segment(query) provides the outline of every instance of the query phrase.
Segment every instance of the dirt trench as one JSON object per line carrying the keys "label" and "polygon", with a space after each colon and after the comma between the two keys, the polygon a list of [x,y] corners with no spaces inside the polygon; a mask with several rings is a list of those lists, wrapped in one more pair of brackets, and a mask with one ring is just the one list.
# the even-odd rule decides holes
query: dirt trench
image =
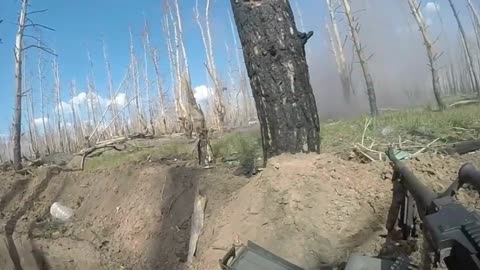
{"label": "dirt trench", "polygon": [[[190,231],[190,221],[196,188],[207,198],[204,229],[199,239],[197,252],[192,268],[198,270],[219,269],[218,262],[233,243],[246,243],[249,239],[305,269],[318,269],[345,261],[352,252],[376,256],[387,247],[384,227],[392,197],[391,168],[387,162],[376,162],[365,164],[344,160],[333,154],[316,155],[286,155],[272,159],[263,172],[251,178],[233,176],[233,170],[220,166],[208,170],[195,168],[182,161],[165,161],[130,163],[112,169],[89,172],[64,172],[44,168],[39,170],[36,177],[22,177],[0,172],[0,224],[4,230],[0,233],[0,269],[139,269],[184,270],[187,255]],[[417,176],[434,190],[441,191],[453,181],[462,163],[471,161],[480,168],[480,153],[460,157],[425,154],[408,163]],[[75,216],[66,224],[56,222],[50,217],[49,206],[56,201],[72,208]],[[470,208],[480,209],[480,199],[477,192],[465,189],[456,197]],[[414,256],[420,258],[417,250]]]}
{"label": "dirt trench", "polygon": [[[5,174],[1,176],[5,183],[0,190],[0,223],[3,228],[0,241],[0,269],[151,269],[182,270],[187,256],[190,231],[190,219],[193,208],[196,186],[200,181],[206,184],[225,181],[221,179],[226,173],[219,169],[215,172],[195,168],[181,162],[167,164],[160,162],[144,162],[139,164],[129,164],[110,170],[99,170],[91,173],[79,172],[65,172],[44,168],[40,169],[37,177],[17,179]],[[49,206],[56,201],[74,209],[74,217],[70,222],[63,224],[57,222],[50,217]],[[228,197],[228,194],[216,194],[211,201],[215,206],[215,198]],[[238,184],[244,179],[236,179]],[[229,192],[223,189],[217,192]]]}

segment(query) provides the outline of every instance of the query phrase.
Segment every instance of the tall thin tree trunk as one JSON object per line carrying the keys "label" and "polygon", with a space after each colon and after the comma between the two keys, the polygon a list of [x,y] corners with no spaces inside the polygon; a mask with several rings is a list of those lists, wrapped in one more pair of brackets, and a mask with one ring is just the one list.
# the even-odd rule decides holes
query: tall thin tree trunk
{"label": "tall thin tree trunk", "polygon": [[237,37],[237,33],[234,28],[233,20],[233,16],[228,9],[228,15],[232,36],[234,44],[234,48],[236,59],[236,66],[237,64],[239,82],[238,83],[242,93],[244,106],[245,122],[249,123],[248,122],[251,116],[250,103],[250,98],[248,92],[248,80],[247,75],[245,72],[245,67],[242,63],[240,59],[241,50],[241,46],[238,45]]}
{"label": "tall thin tree trunk", "polygon": [[73,96],[74,98],[76,95],[75,91],[76,93],[75,87],[76,89],[75,81],[72,80],[70,84],[70,94],[71,98],[70,101],[70,105],[72,109],[72,121],[74,133],[74,138],[75,144],[74,142],[74,147],[76,150],[79,146],[83,145],[84,135],[83,137],[82,126],[80,123],[80,128],[77,119],[77,112],[75,107],[76,105],[73,100]]}
{"label": "tall thin tree trunk", "polygon": [[[111,117],[112,117],[117,114],[117,109],[116,98],[114,95],[113,84],[113,80],[111,72],[111,67],[110,62],[108,58],[107,51],[107,47],[104,39],[102,39],[104,61],[107,74],[108,86],[109,93],[111,105],[110,104],[110,109]],[[119,135],[118,126],[118,122],[119,121],[115,120],[112,126],[113,126],[113,134],[118,135]]]}
{"label": "tall thin tree trunk", "polygon": [[148,25],[145,19],[143,47],[144,47],[144,77],[146,89],[145,90],[147,102],[150,127],[152,133],[155,134],[154,119],[152,104],[150,97],[150,83],[148,73],[148,59],[147,55],[148,55],[150,49],[149,46],[149,34]]}
{"label": "tall thin tree trunk", "polygon": [[469,72],[471,75],[473,80],[473,84],[474,92],[478,93],[477,94],[477,97],[480,98],[480,88],[479,79],[476,71],[474,65],[473,60],[467,40],[466,34],[455,7],[452,1],[453,0],[448,0],[449,3],[452,11],[457,23],[462,39],[463,44],[465,50],[467,63],[470,70]]}
{"label": "tall thin tree trunk", "polygon": [[[340,37],[334,9],[332,0],[326,0],[328,8],[331,27],[332,29],[329,32],[332,44],[332,48],[337,65],[337,71],[339,74],[342,86],[344,99],[348,102],[350,101],[351,93],[353,92],[351,88],[352,88],[351,80],[349,74],[344,53],[342,41]],[[328,29],[330,29],[327,25]]]}
{"label": "tall thin tree trunk", "polygon": [[[173,23],[175,46],[175,58],[177,79],[178,97],[180,107],[182,111],[181,121],[187,137],[190,138],[192,137],[193,129],[193,125],[191,113],[191,109],[188,92],[191,91],[191,87],[185,83],[188,83],[186,79],[184,79],[187,75],[189,79],[188,65],[188,61],[186,58],[186,53],[185,48],[183,45],[182,31],[180,13],[177,0],[174,0],[176,12],[176,20],[173,16],[173,12],[170,12],[171,19]],[[183,67],[182,65],[181,56],[183,59]]]}
{"label": "tall thin tree trunk", "polygon": [[138,70],[138,61],[136,56],[134,47],[133,42],[133,36],[131,28],[129,29],[130,39],[130,61],[131,59],[130,65],[134,88],[135,94],[135,106],[137,115],[135,120],[137,127],[143,129],[140,131],[144,132],[146,128],[146,125],[144,120],[143,113],[142,103],[140,89],[140,76]]}
{"label": "tall thin tree trunk", "polygon": [[[93,126],[97,126],[97,121],[96,117],[98,106],[98,101],[97,97],[95,84],[94,79],[94,66],[92,58],[89,50],[87,50],[87,53],[90,65],[90,74],[87,79],[87,87],[88,91],[87,98],[87,104],[90,108],[91,116],[92,116]],[[89,125],[92,126],[92,123],[89,122]]]}
{"label": "tall thin tree trunk", "polygon": [[[60,94],[60,81],[58,72],[58,68],[57,63],[55,58],[53,64],[54,87],[56,101],[55,104],[56,104],[55,109],[57,117],[57,122],[58,142],[60,146],[60,148],[62,152],[66,152],[66,146],[65,148],[64,143],[67,139],[63,136],[61,120],[62,120],[61,115],[63,108],[61,99]],[[65,128],[65,126],[62,127]]]}
{"label": "tall thin tree trunk", "polygon": [[177,21],[179,45],[182,51],[183,60],[184,64],[182,72],[182,79],[184,80],[185,92],[188,104],[187,114],[189,119],[189,123],[191,126],[188,130],[187,136],[191,137],[192,130],[195,130],[198,140],[197,151],[199,164],[204,165],[208,165],[212,158],[209,153],[209,138],[204,113],[196,101],[194,96],[192,87],[188,61],[184,41],[183,34],[182,21],[178,4],[178,0],[174,0]]}
{"label": "tall thin tree trunk", "polygon": [[436,61],[438,56],[428,35],[423,17],[419,9],[420,7],[416,0],[408,0],[409,5],[412,13],[417,23],[420,32],[423,38],[424,43],[426,50],[430,69],[432,77],[433,92],[438,106],[440,110],[445,110],[445,105],[443,102],[441,97],[440,80],[437,68],[436,67]]}
{"label": "tall thin tree trunk", "polygon": [[21,141],[21,133],[22,111],[22,101],[23,93],[22,84],[23,76],[22,71],[23,49],[23,41],[24,33],[27,17],[28,0],[22,0],[22,5],[18,21],[18,29],[16,35],[16,39],[14,51],[15,61],[15,79],[16,85],[15,106],[13,124],[13,132],[14,130],[13,139],[13,164],[15,169],[18,170],[22,168]]}
{"label": "tall thin tree trunk", "polygon": [[201,22],[198,7],[198,0],[196,0],[196,19],[199,26],[203,42],[206,55],[207,63],[207,71],[213,83],[214,87],[214,106],[215,118],[217,126],[222,134],[224,132],[224,128],[225,108],[222,91],[222,87],[219,81],[218,77],[218,73],[216,69],[215,60],[213,50],[213,46],[211,34],[210,23],[210,0],[206,0],[205,15],[205,23],[206,35],[204,29],[204,28]]}
{"label": "tall thin tree trunk", "polygon": [[[169,16],[165,14],[163,22],[163,27],[164,35],[166,39],[168,56],[169,61],[170,75],[170,86],[171,90],[174,94],[174,106],[176,117],[175,123],[181,122],[181,117],[182,111],[180,107],[179,95],[178,90],[177,83],[176,79],[178,78],[177,71],[176,57],[175,53],[173,49],[171,34],[171,29],[170,25]],[[174,125],[177,129],[178,124]],[[171,10],[169,10],[169,14],[171,14]]]}
{"label": "tall thin tree trunk", "polygon": [[43,85],[44,79],[43,65],[42,63],[43,59],[41,54],[39,54],[38,67],[38,78],[40,94],[41,110],[42,123],[43,131],[43,137],[47,155],[51,155],[51,149],[49,145],[46,124],[45,106],[45,102],[44,83]]}
{"label": "tall thin tree trunk", "polygon": [[352,14],[349,2],[349,0],[342,0],[345,10],[345,12],[350,30],[352,39],[362,70],[366,85],[370,108],[370,113],[372,117],[378,115],[378,110],[376,102],[376,97],[373,79],[368,66],[367,59],[364,54],[362,46],[358,35],[359,29],[359,25],[356,21]]}
{"label": "tall thin tree trunk", "polygon": [[166,133],[167,131],[167,122],[165,108],[165,94],[162,88],[162,80],[160,72],[159,63],[159,59],[157,50],[153,49],[149,49],[154,67],[156,78],[157,89],[157,93],[159,101],[159,107],[158,112],[160,116],[163,127],[163,132]]}
{"label": "tall thin tree trunk", "polygon": [[320,152],[320,128],[315,99],[310,82],[309,73],[304,46],[313,33],[300,33],[296,27],[292,10],[289,1],[263,0],[252,2],[245,0],[230,0],[243,49],[244,57],[256,105],[261,128],[262,141],[265,162],[269,157],[288,152],[292,153],[303,152]]}
{"label": "tall thin tree trunk", "polygon": [[[36,141],[35,137],[34,136],[34,131],[35,127],[34,118],[31,109],[34,106],[30,105],[33,103],[32,95],[31,91],[28,91],[28,94],[26,95],[27,101],[23,100],[27,103],[24,106],[27,110],[26,114],[27,118],[28,130],[30,142],[30,151],[33,156],[37,156]],[[25,90],[28,87],[24,87]]]}

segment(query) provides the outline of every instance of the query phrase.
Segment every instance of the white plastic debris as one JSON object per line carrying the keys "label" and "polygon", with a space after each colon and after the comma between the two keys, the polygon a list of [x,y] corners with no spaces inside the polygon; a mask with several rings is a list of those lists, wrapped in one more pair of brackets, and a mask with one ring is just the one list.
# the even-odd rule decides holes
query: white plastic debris
{"label": "white plastic debris", "polygon": [[388,127],[383,128],[381,132],[383,136],[387,136],[393,132],[394,130],[394,128],[390,126],[386,126]]}
{"label": "white plastic debris", "polygon": [[73,210],[70,208],[59,203],[60,202],[55,202],[51,205],[50,209],[50,213],[53,218],[54,216],[54,218],[62,221],[65,222],[69,221],[72,218],[73,214]]}

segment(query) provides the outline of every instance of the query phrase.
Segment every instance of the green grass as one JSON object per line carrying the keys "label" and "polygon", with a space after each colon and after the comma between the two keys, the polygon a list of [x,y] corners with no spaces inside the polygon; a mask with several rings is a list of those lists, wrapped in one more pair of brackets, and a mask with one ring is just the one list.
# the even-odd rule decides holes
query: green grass
{"label": "green grass", "polygon": [[[480,106],[476,105],[470,105],[439,112],[428,110],[410,110],[384,113],[371,122],[366,132],[365,137],[376,139],[385,143],[394,142],[398,142],[399,138],[413,140],[439,138],[446,142],[450,142],[478,138],[478,132],[480,129]],[[369,116],[366,116],[352,120],[336,122],[322,125],[321,131],[323,152],[328,151],[343,150],[352,146],[352,143],[361,141],[366,120]],[[419,136],[423,134],[426,136]]]}
{"label": "green grass", "polygon": [[106,152],[99,156],[86,159],[85,171],[94,171],[100,169],[107,169],[117,167],[128,162],[136,162],[146,160],[150,153],[144,149],[139,151],[133,151],[125,152],[127,151],[117,152]]}
{"label": "green grass", "polygon": [[251,133],[232,133],[215,140],[211,143],[214,155],[219,161],[222,161],[230,165],[239,165],[245,168],[251,168],[252,165],[255,165],[259,158],[261,158],[262,150],[260,138],[256,135]]}
{"label": "green grass", "polygon": [[[470,105],[439,112],[423,109],[416,109],[383,113],[374,120],[372,120],[365,133],[365,145],[370,144],[374,139],[376,147],[385,146],[391,143],[397,143],[399,139],[412,141],[420,145],[424,145],[436,138],[440,138],[440,142],[445,143],[471,139],[478,139],[480,130],[480,105]],[[185,159],[195,159],[192,151],[193,145],[182,140],[162,143],[155,147],[149,148],[132,149],[120,152],[112,151],[107,152],[97,157],[87,159],[86,170],[90,171],[102,168],[112,168],[128,162],[143,161],[149,158],[156,160],[163,157]],[[230,133],[211,141],[213,152],[217,162],[222,162],[228,165],[248,168],[253,164],[258,164],[262,156],[262,149],[259,134],[251,132],[244,132],[240,133]],[[349,152],[353,148],[353,144],[361,142],[363,134],[365,123],[369,117],[365,115],[354,119],[321,124],[321,152]]]}

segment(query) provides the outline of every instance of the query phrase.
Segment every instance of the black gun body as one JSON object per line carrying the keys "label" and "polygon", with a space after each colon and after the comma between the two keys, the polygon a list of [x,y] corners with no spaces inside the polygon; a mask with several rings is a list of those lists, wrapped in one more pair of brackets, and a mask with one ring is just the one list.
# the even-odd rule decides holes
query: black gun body
{"label": "black gun body", "polygon": [[474,211],[469,211],[462,205],[451,197],[465,183],[471,183],[475,188],[480,188],[480,172],[473,165],[469,164],[464,165],[459,171],[459,178],[441,195],[435,193],[418,180],[414,174],[407,168],[405,164],[397,159],[394,154],[392,149],[388,150],[387,155],[392,162],[402,185],[404,189],[412,195],[417,206],[418,212],[420,217],[423,222],[423,230],[429,242],[436,253],[435,261],[444,267],[448,267],[448,269],[476,269],[480,270],[480,216],[478,212]]}
{"label": "black gun body", "polygon": [[417,204],[418,209],[424,214],[428,214],[430,209],[431,204],[436,197],[436,194],[434,193],[418,180],[414,174],[404,165],[398,160],[396,165],[400,174],[402,181],[403,186],[410,192],[414,198]]}

